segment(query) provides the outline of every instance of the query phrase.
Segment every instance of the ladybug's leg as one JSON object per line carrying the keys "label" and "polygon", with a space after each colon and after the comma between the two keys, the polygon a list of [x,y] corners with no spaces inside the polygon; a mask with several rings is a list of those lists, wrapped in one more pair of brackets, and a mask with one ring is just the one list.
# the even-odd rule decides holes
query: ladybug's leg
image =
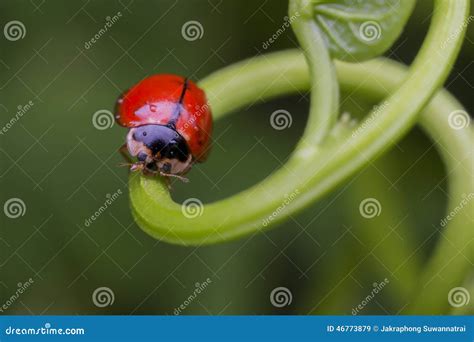
{"label": "ladybug's leg", "polygon": [[164,177],[165,179],[165,181],[169,191],[173,190],[172,189],[171,180],[169,177]]}
{"label": "ladybug's leg", "polygon": [[129,164],[134,164],[134,162],[131,157],[128,151],[127,145],[125,142],[119,149],[119,151],[120,153]]}
{"label": "ladybug's leg", "polygon": [[174,174],[166,173],[162,171],[160,171],[160,175],[168,179],[172,177],[180,180],[185,183],[188,183],[189,181],[189,179],[185,177],[178,175]]}
{"label": "ladybug's leg", "polygon": [[119,149],[120,153],[127,162],[125,163],[121,163],[120,166],[125,166],[130,167],[131,172],[132,171],[139,171],[144,170],[144,166],[142,163],[138,163],[133,160],[128,151],[127,144],[123,144]]}

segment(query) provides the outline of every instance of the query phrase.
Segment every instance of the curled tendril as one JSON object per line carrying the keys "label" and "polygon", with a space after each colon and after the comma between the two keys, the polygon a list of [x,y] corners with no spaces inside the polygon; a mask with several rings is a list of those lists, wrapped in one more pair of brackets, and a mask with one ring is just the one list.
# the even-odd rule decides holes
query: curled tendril
{"label": "curled tendril", "polygon": [[[263,220],[271,215],[280,206],[285,194],[291,193],[296,189],[301,189],[301,193],[271,222],[276,223],[290,214],[303,208],[329,191],[401,138],[417,121],[418,114],[445,79],[457,53],[463,37],[459,32],[459,23],[465,18],[468,8],[467,1],[437,1],[432,23],[428,35],[402,86],[386,99],[386,103],[363,132],[352,139],[350,132],[337,138],[327,139],[324,144],[317,145],[328,130],[327,122],[333,120],[334,101],[338,93],[331,87],[317,86],[312,89],[311,103],[309,123],[300,142],[286,166],[268,177],[259,184],[229,198],[203,206],[202,214],[193,219],[192,225],[183,214],[181,206],[172,200],[165,184],[159,179],[152,179],[135,174],[130,176],[130,190],[132,211],[140,227],[156,238],[179,244],[206,244],[225,241],[263,229]],[[201,84],[210,96],[210,104],[217,120],[234,110],[253,102],[256,96],[264,93],[267,98],[309,88],[307,68],[302,55],[294,51],[273,54],[228,67],[204,79]],[[323,40],[315,39],[312,49],[322,52],[321,64],[315,61],[311,64],[332,84],[332,63],[327,57],[327,53]],[[453,44],[443,50],[439,50],[439,42],[450,38]],[[381,67],[376,61],[363,66],[369,76],[371,68]],[[233,96],[220,96],[224,92]],[[312,35],[319,32],[307,31]],[[342,67],[346,64],[337,64]]]}
{"label": "curled tendril", "polygon": [[[280,52],[242,62],[214,73],[199,83],[209,95],[216,121],[237,109],[254,102],[262,93],[266,99],[312,88],[309,122],[303,136],[287,164],[260,183],[229,198],[202,206],[199,215],[190,219],[183,214],[183,207],[173,201],[164,182],[133,173],[129,179],[132,214],[141,228],[155,238],[184,245],[196,245],[223,242],[270,227],[324,195],[398,141],[419,120],[419,114],[443,83],[459,50],[463,35],[458,26],[468,14],[468,2],[464,0],[437,0],[429,33],[414,63],[406,73],[402,72],[403,79],[394,77],[388,70],[400,71],[400,67],[382,59],[355,65],[340,62],[334,67],[317,27],[301,22],[295,31],[306,52],[310,71],[303,55],[297,51]],[[338,102],[336,71],[341,85],[350,89],[360,87],[361,78],[373,77],[393,92],[382,94],[376,86],[369,87],[373,93],[385,98],[384,106],[369,114],[370,124],[363,122],[355,128],[335,124]],[[422,123],[431,134],[443,135],[443,139],[455,141],[449,152],[465,157],[466,148],[460,141],[472,147],[473,135],[470,127],[454,131],[448,129],[446,116],[443,122],[438,110],[438,116],[422,118]],[[422,279],[434,278],[433,273],[450,251],[446,246],[440,245]],[[281,205],[287,194],[292,193],[299,188],[298,196],[284,206],[269,224],[263,224]],[[451,222],[450,237],[460,244],[464,239],[455,236],[465,227],[459,222]],[[430,286],[422,292],[439,303],[445,296],[439,295],[440,287]],[[459,110],[459,105],[442,97],[440,106],[449,112]],[[447,277],[453,281],[459,278],[465,267],[461,256],[454,261],[460,263],[458,275]],[[466,190],[466,183],[453,181],[452,191]],[[423,293],[415,307],[427,304]],[[450,41],[449,45],[440,50],[438,41]],[[359,128],[364,127],[362,134],[353,135]],[[453,161],[445,154],[446,163]],[[321,78],[316,85],[315,75]],[[234,96],[221,96],[223,92]]]}

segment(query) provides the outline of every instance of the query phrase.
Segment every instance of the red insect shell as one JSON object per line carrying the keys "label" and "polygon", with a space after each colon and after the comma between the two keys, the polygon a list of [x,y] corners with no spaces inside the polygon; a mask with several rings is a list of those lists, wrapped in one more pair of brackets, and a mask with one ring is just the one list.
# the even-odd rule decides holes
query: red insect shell
{"label": "red insect shell", "polygon": [[170,74],[159,74],[144,79],[125,93],[118,101],[117,122],[122,126],[130,128],[151,124],[168,125],[177,112],[179,114],[175,126],[176,131],[184,137],[193,156],[196,161],[204,161],[209,153],[212,128],[212,115],[204,91],[191,81],[179,76]]}

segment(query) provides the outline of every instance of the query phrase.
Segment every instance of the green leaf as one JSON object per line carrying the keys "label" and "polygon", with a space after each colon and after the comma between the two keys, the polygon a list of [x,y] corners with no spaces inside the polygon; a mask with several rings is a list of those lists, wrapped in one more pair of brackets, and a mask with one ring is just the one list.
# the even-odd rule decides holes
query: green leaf
{"label": "green leaf", "polygon": [[395,41],[400,35],[413,9],[415,0],[312,0],[303,5],[311,7],[312,17],[321,30],[333,57],[345,61],[360,61],[370,59],[383,54]]}

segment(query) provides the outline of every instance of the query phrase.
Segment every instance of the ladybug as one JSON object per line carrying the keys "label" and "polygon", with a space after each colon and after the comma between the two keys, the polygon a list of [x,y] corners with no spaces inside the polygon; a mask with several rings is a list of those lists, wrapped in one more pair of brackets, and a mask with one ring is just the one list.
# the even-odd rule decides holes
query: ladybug
{"label": "ladybug", "polygon": [[[157,174],[167,177],[175,177],[185,180],[182,176],[189,171],[194,162],[204,162],[209,154],[212,128],[212,115],[204,91],[189,79],[170,74],[160,74],[148,77],[144,79],[121,96],[118,100],[116,110],[116,119],[118,124],[129,129],[125,143],[120,150],[125,157],[130,160],[132,171],[141,170],[147,174]],[[137,161],[133,162],[131,157],[136,157]]]}

